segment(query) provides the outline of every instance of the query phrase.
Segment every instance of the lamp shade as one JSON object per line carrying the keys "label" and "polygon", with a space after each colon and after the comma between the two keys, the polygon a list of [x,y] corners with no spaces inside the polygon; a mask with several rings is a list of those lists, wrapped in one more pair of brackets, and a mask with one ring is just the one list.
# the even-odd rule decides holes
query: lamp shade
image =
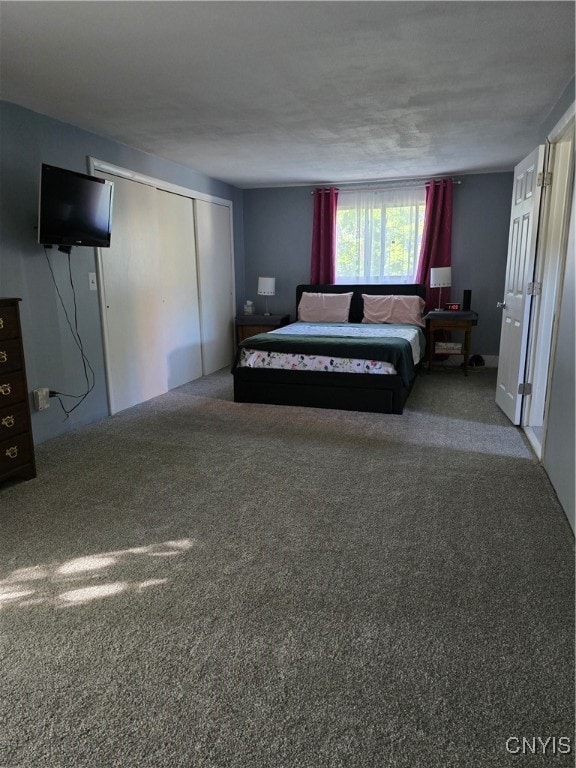
{"label": "lamp shade", "polygon": [[451,287],[451,267],[441,267],[439,268],[430,268],[430,287],[433,288]]}
{"label": "lamp shade", "polygon": [[258,295],[269,296],[275,296],[275,278],[271,277],[258,277],[258,287],[257,291]]}

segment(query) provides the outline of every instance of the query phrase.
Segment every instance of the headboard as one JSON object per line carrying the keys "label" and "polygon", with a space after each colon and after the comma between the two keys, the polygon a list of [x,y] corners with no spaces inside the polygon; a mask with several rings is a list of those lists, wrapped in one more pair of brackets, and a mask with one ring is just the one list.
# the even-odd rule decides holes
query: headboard
{"label": "headboard", "polygon": [[349,321],[355,323],[363,322],[363,305],[362,294],[379,295],[417,295],[426,300],[426,286],[422,284],[312,284],[304,285],[297,285],[296,294],[296,318],[298,317],[297,310],[303,292],[336,293],[344,293],[353,292],[350,306]]}

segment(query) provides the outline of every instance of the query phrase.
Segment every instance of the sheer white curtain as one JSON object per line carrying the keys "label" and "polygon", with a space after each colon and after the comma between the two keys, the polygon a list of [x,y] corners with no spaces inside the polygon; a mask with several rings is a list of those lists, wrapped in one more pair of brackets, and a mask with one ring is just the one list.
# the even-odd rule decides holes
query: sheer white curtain
{"label": "sheer white curtain", "polygon": [[340,190],[336,218],[336,283],[414,283],[418,266],[424,221],[426,198],[425,185],[419,186],[394,187],[374,190]]}

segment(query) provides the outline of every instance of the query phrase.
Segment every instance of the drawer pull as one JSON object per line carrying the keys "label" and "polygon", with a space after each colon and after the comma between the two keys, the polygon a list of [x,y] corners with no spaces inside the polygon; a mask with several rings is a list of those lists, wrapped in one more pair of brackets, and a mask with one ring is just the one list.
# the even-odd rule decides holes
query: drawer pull
{"label": "drawer pull", "polygon": [[0,329],[3,329],[4,327],[4,320],[2,316],[0,316]]}
{"label": "drawer pull", "polygon": [[0,384],[0,395],[4,395],[5,396],[11,394],[11,387],[10,383]]}
{"label": "drawer pull", "polygon": [[11,446],[10,448],[6,449],[5,454],[8,457],[12,459],[17,457],[18,453],[18,447],[16,446]]}
{"label": "drawer pull", "polygon": [[0,422],[2,426],[9,428],[13,427],[15,423],[15,419],[13,415],[8,415],[3,418],[1,422]]}
{"label": "drawer pull", "polygon": [[8,354],[6,351],[0,350],[0,363],[4,363],[8,361]]}

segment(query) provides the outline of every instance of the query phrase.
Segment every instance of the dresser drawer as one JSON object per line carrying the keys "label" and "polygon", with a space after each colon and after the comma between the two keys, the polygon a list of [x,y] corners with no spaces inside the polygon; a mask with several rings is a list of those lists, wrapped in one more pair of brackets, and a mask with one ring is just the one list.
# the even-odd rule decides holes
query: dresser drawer
{"label": "dresser drawer", "polygon": [[0,482],[17,479],[30,480],[36,476],[33,435],[31,429],[29,402],[26,380],[25,363],[22,345],[19,310],[19,298],[1,297],[0,302]]}
{"label": "dresser drawer", "polygon": [[0,339],[15,338],[19,336],[17,307],[0,307]]}
{"label": "dresser drawer", "polygon": [[0,408],[0,441],[10,438],[15,435],[29,430],[28,415],[28,405],[24,402],[20,402],[11,406]]}
{"label": "dresser drawer", "polygon": [[0,376],[0,407],[27,400],[27,395],[24,375],[22,371],[17,371]]}
{"label": "dresser drawer", "polygon": [[19,370],[23,367],[20,345],[20,341],[17,339],[8,339],[4,340],[0,339],[0,379],[6,373]]}
{"label": "dresser drawer", "polygon": [[13,471],[17,470],[23,465],[32,464],[34,460],[33,447],[31,436],[29,431],[0,442],[0,476]]}

